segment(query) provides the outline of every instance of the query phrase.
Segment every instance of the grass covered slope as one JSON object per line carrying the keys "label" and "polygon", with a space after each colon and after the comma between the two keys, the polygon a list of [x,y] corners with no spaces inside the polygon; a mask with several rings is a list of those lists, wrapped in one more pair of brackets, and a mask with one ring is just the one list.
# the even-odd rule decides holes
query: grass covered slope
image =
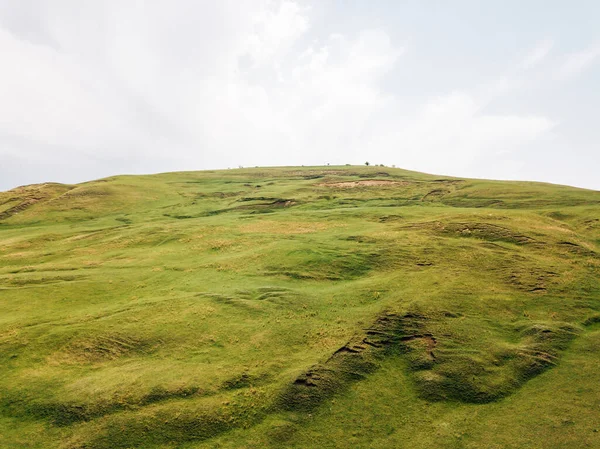
{"label": "grass covered slope", "polygon": [[486,181],[439,177],[384,167],[298,167],[174,173],[148,176],[119,176],[77,185],[46,184],[23,187],[0,193],[0,446],[15,448],[199,448],[310,447],[355,448],[600,447],[600,424],[596,421],[600,402],[600,192],[536,183]]}

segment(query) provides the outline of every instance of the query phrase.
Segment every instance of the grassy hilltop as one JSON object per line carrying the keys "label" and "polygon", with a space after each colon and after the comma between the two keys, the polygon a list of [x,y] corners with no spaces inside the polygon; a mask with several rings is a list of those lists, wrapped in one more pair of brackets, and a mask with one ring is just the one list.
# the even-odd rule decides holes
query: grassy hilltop
{"label": "grassy hilltop", "polygon": [[0,193],[0,447],[84,449],[143,448],[598,448],[600,439],[600,192],[539,183],[472,180],[435,176],[384,167],[347,167],[254,168],[250,169],[173,173],[148,176],[118,176],[76,185],[40,184]]}

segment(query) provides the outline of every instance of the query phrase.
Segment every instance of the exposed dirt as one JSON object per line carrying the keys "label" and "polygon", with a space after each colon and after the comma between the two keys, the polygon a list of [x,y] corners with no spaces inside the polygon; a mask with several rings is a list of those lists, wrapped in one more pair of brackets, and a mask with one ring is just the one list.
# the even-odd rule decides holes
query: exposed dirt
{"label": "exposed dirt", "polygon": [[404,217],[400,215],[386,215],[378,218],[377,221],[381,222],[382,223],[391,222],[395,222],[404,220]]}
{"label": "exposed dirt", "polygon": [[316,179],[321,178],[327,175],[344,176],[344,177],[353,176],[359,176],[359,173],[345,170],[339,170],[331,169],[329,170],[309,170],[295,171],[289,172],[290,176],[298,176],[304,179]]}
{"label": "exposed dirt", "polygon": [[534,243],[537,241],[533,238],[519,233],[505,227],[499,226],[495,224],[480,222],[465,222],[461,223],[455,222],[446,223],[442,222],[428,222],[424,223],[417,223],[406,226],[407,229],[428,229],[437,233],[460,237],[474,237],[489,241],[502,241],[519,245]]}
{"label": "exposed dirt", "polygon": [[577,243],[566,241],[558,242],[559,247],[565,249],[570,252],[591,257],[598,257],[598,253]]}
{"label": "exposed dirt", "polygon": [[39,201],[39,199],[28,199],[0,213],[0,220],[3,220],[9,218],[14,215],[27,209]]}
{"label": "exposed dirt", "polygon": [[279,209],[291,207],[298,204],[297,200],[290,199],[266,198],[267,202],[260,202],[262,197],[258,197],[256,198],[242,198],[237,202],[248,203],[233,207],[208,211],[195,215],[163,214],[165,216],[178,219],[185,219],[219,215],[225,213],[244,211],[248,211],[249,214],[262,213],[269,213]]}
{"label": "exposed dirt", "polygon": [[590,219],[583,222],[586,226],[587,229],[596,229],[600,228],[600,219]]}
{"label": "exposed dirt", "polygon": [[358,334],[337,350],[325,361],[312,367],[294,380],[282,394],[279,401],[279,407],[288,410],[311,410],[317,407],[325,400],[348,387],[352,383],[362,379],[379,368],[380,360],[395,352],[406,352],[412,350],[411,344],[415,342],[423,344],[430,358],[435,359],[433,352],[437,342],[433,335],[423,330],[425,318],[416,314],[410,314],[400,315],[392,313],[384,313],[370,327]]}
{"label": "exposed dirt", "polygon": [[422,199],[422,201],[435,201],[440,199],[451,192],[450,190],[444,189],[434,189],[425,195]]}
{"label": "exposed dirt", "polygon": [[18,203],[13,206],[0,212],[0,221],[11,217],[30,208],[39,202],[46,201],[70,191],[72,187],[64,185],[52,183],[46,183],[42,184],[34,184],[15,188],[6,192],[0,192],[0,205],[5,205],[9,203]]}
{"label": "exposed dirt", "polygon": [[[564,323],[548,324],[526,322],[524,326],[517,326],[515,330],[520,342],[508,351],[503,347],[491,356],[472,352],[458,353],[452,349],[454,336],[443,334],[446,340],[445,346],[438,348],[438,338],[427,329],[436,324],[425,316],[415,313],[398,314],[387,313],[380,316],[373,324],[337,350],[325,361],[315,365],[297,377],[281,394],[276,404],[279,409],[309,411],[315,409],[328,399],[379,369],[383,359],[392,356],[404,356],[421,397],[434,401],[456,400],[467,403],[485,403],[495,401],[512,393],[527,381],[558,363],[559,354],[578,333],[577,329]],[[506,377],[498,376],[501,371]]]}
{"label": "exposed dirt", "polygon": [[235,209],[261,209],[284,208],[289,207],[297,204],[297,201],[293,199],[271,198],[267,197],[246,197],[248,198],[243,198],[237,201],[244,202],[252,202],[253,204],[244,205],[236,207]]}
{"label": "exposed dirt", "polygon": [[510,285],[521,290],[530,292],[543,293],[547,291],[548,287],[553,285],[558,274],[554,272],[545,270],[529,268],[525,270],[519,269],[513,269],[508,279]]}
{"label": "exposed dirt", "polygon": [[349,188],[366,187],[389,186],[402,186],[410,184],[409,182],[403,181],[377,180],[359,180],[357,181],[332,182],[327,183],[323,183],[317,184],[319,186],[333,188]]}

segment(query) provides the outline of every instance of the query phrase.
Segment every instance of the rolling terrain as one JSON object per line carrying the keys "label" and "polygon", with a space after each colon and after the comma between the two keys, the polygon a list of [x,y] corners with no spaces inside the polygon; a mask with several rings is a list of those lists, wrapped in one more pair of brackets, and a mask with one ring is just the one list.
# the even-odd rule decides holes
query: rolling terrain
{"label": "rolling terrain", "polygon": [[600,448],[600,192],[541,183],[488,181],[435,176],[382,166],[345,166],[242,169],[114,177],[73,185],[46,183],[0,192],[0,447],[77,449],[158,448],[586,448]]}

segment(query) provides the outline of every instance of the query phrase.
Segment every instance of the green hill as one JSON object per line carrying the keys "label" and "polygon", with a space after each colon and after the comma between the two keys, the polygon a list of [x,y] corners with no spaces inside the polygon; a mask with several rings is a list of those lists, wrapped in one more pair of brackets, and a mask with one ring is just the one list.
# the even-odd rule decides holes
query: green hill
{"label": "green hill", "polygon": [[600,192],[539,183],[486,181],[434,176],[392,168],[344,166],[224,170],[113,177],[75,185],[39,184],[0,193],[0,446],[8,448],[485,448],[569,448],[600,447]]}

